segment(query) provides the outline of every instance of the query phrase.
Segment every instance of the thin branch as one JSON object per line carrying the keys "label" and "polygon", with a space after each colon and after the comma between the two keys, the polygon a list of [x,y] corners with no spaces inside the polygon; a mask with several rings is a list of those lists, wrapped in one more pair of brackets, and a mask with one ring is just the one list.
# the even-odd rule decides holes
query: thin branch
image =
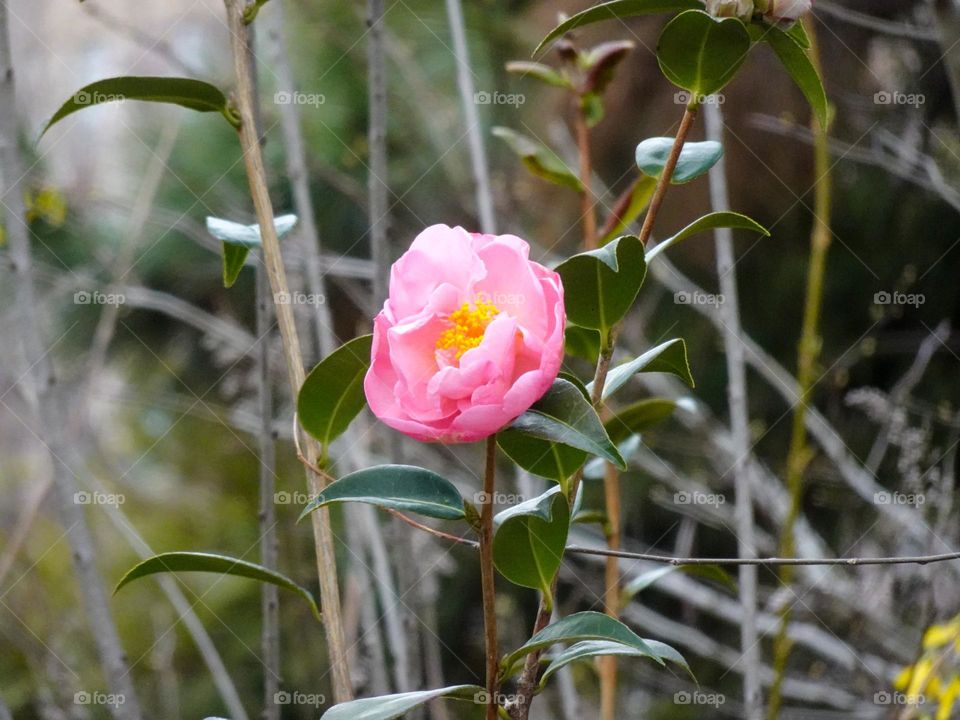
{"label": "thin branch", "polygon": [[487,707],[486,712],[486,720],[497,720],[499,704],[498,697],[498,662],[495,576],[493,554],[493,501],[495,490],[497,444],[495,435],[491,435],[486,441],[486,455],[483,491],[483,499],[480,509],[479,545],[481,570],[483,615],[485,639]]}

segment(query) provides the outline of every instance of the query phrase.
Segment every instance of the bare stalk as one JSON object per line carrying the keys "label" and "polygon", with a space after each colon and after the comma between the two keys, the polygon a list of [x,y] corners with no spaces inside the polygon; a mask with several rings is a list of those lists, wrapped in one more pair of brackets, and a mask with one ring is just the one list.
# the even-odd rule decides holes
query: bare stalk
{"label": "bare stalk", "polygon": [[480,511],[480,552],[483,614],[484,619],[486,667],[486,686],[488,697],[486,720],[497,720],[498,709],[498,664],[497,631],[495,600],[495,578],[493,558],[493,501],[495,489],[496,459],[496,438],[494,434],[486,440],[486,459],[483,496]]}
{"label": "bare stalk", "polygon": [[[244,2],[240,0],[226,0],[226,4],[237,86],[234,99],[241,121],[239,135],[252,197],[262,239],[264,260],[271,287],[275,297],[280,293],[290,293],[274,223],[274,215],[255,121],[253,83],[247,58],[248,28],[244,19]],[[333,538],[327,510],[321,509],[311,514],[315,538],[323,618],[330,658],[334,699],[338,704],[353,698],[348,659],[344,640]],[[275,303],[291,394],[296,397],[305,377],[300,344],[291,304]],[[305,458],[314,466],[321,453],[318,444],[311,438],[304,444]],[[318,474],[307,471],[308,491],[314,496],[322,490],[325,482]]]}
{"label": "bare stalk", "polygon": [[112,715],[119,720],[140,720],[141,712],[126,656],[111,614],[96,561],[96,551],[82,507],[75,499],[77,488],[74,474],[61,458],[67,457],[60,407],[56,403],[54,370],[41,338],[28,227],[25,223],[22,180],[23,164],[19,151],[15,102],[15,84],[9,36],[8,2],[0,4],[0,182],[0,195],[6,208],[6,228],[21,324],[20,333],[26,369],[21,382],[30,407],[30,430],[43,445],[50,461],[56,498],[71,551],[73,566],[107,685],[111,693],[123,696],[125,701],[111,707]]}
{"label": "bare stalk", "polygon": [[[733,468],[736,497],[735,511],[737,528],[738,555],[748,558],[755,557],[756,551],[750,477],[750,441],[744,345],[740,337],[740,316],[732,232],[728,227],[715,230],[716,259],[720,290],[725,301],[719,305],[724,329],[723,335],[728,377],[728,398],[735,464]],[[763,712],[760,681],[760,660],[756,624],[757,602],[757,570],[755,566],[743,565],[738,568],[742,617],[740,628],[744,668],[743,676],[745,720],[761,720]],[[729,211],[730,206],[725,159],[721,159],[710,171],[711,209],[715,212]],[[723,115],[720,105],[710,102],[705,109],[707,139],[723,143]]]}
{"label": "bare stalk", "polygon": [[596,209],[592,187],[592,166],[589,130],[586,114],[581,103],[577,102],[576,118],[575,122],[577,143],[579,152],[579,165],[580,179],[583,186],[581,193],[581,217],[583,225],[583,242],[585,250],[591,250],[597,247],[597,222]]}
{"label": "bare stalk", "polygon": [[465,24],[461,0],[445,0],[447,12],[453,43],[453,48],[457,69],[457,84],[468,131],[468,141],[481,229],[486,233],[496,233],[496,224],[490,180],[482,128],[475,98],[474,74],[471,68],[465,30]]}
{"label": "bare stalk", "polygon": [[[815,175],[814,228],[812,233],[802,332],[798,350],[798,400],[793,413],[790,445],[786,465],[786,483],[790,498],[790,504],[781,530],[780,541],[780,555],[788,557],[796,554],[794,528],[801,511],[804,473],[812,453],[807,444],[806,412],[816,381],[816,367],[820,354],[820,317],[822,307],[827,254],[832,238],[830,226],[832,183],[828,131],[814,119],[814,171]],[[768,720],[778,720],[782,699],[782,688],[792,644],[788,636],[788,627],[793,603],[786,601],[780,612],[780,622],[774,642],[774,681],[771,688],[768,709]],[[810,56],[818,71],[822,71],[814,23],[807,19],[806,28],[811,41]],[[780,568],[779,580],[786,587],[790,587],[796,577],[791,564]]]}

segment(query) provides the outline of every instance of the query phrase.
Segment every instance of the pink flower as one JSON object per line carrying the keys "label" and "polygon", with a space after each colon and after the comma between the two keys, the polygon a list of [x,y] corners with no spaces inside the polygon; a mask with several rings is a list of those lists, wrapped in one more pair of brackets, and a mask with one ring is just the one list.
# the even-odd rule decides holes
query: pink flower
{"label": "pink flower", "polygon": [[421,441],[466,442],[483,439],[503,428],[543,396],[557,376],[563,358],[565,313],[560,275],[529,259],[529,245],[517,236],[471,234],[462,229],[437,224],[424,230],[391,269],[389,298],[374,322],[372,362],[364,383],[367,400],[374,414],[387,425]]}
{"label": "pink flower", "polygon": [[812,4],[812,0],[767,0],[767,6],[763,14],[764,19],[771,23],[788,25],[796,21],[811,10]]}

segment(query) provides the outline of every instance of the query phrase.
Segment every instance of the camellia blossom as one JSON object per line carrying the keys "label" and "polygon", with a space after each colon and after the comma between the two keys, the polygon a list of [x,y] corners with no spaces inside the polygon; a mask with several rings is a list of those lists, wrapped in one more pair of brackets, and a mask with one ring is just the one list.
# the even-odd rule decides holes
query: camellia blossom
{"label": "camellia blossom", "polygon": [[483,439],[503,428],[543,396],[558,375],[564,351],[565,313],[560,275],[529,259],[529,245],[517,236],[472,234],[459,227],[436,225],[424,230],[391,269],[389,297],[374,322],[371,366],[364,380],[365,395],[374,414],[387,425],[420,441],[467,442]]}
{"label": "camellia blossom", "polygon": [[[765,9],[761,7],[764,19],[771,23],[789,25],[796,21],[811,10],[812,6],[812,0],[766,0]],[[762,6],[762,2],[757,4]]]}
{"label": "camellia blossom", "polygon": [[706,8],[708,13],[716,17],[735,17],[747,21],[751,19],[755,11],[754,0],[706,0]]}

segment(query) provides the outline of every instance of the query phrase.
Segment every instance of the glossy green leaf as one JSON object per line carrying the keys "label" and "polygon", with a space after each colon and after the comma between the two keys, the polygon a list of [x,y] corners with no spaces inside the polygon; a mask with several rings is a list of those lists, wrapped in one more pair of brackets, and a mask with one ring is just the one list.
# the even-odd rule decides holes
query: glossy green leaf
{"label": "glossy green leaf", "polygon": [[505,678],[512,676],[527,654],[560,643],[587,641],[612,641],[624,646],[631,647],[653,659],[660,665],[665,664],[657,652],[647,641],[641,638],[620,621],[599,612],[588,611],[572,614],[553,623],[534,635],[521,647],[504,657],[501,663],[501,676]]}
{"label": "glossy green leaf", "polygon": [[541,591],[549,604],[552,604],[552,584],[562,560],[569,527],[569,503],[558,485],[543,494],[499,513],[493,518],[496,528],[493,545],[494,562],[498,571],[506,578],[517,585]]}
{"label": "glossy green leaf", "polygon": [[345,431],[351,422],[366,404],[363,381],[371,361],[372,335],[365,335],[351,340],[323,359],[310,373],[305,380],[298,395],[297,410],[299,421],[303,428],[325,446]]}
{"label": "glossy green leaf", "polygon": [[718,565],[689,565],[681,566],[667,565],[643,573],[624,585],[621,592],[621,607],[625,606],[638,594],[651,586],[664,577],[676,571],[713,581],[736,593],[737,589],[736,583],[728,572]]}
{"label": "glossy green leaf", "polygon": [[229,107],[225,96],[217,87],[205,82],[188,78],[123,76],[96,81],[81,88],[57,110],[41,131],[40,138],[53,125],[68,116],[82,109],[105,103],[133,100],[174,104],[202,112],[219,112],[235,127],[239,125],[239,120]]}
{"label": "glossy green leaf", "polygon": [[811,41],[805,29],[803,22],[795,22],[784,32],[805,50],[811,48]]}
{"label": "glossy green leaf", "polygon": [[277,572],[244,560],[216,554],[192,552],[169,552],[154,556],[142,561],[127,572],[115,587],[114,594],[130,582],[143,577],[160,573],[200,572],[243,577],[274,585],[294,592],[307,601],[316,617],[320,618],[320,611],[311,593],[287,577]]}
{"label": "glossy green leaf", "polygon": [[616,0],[592,6],[568,18],[548,33],[535,50],[534,55],[538,54],[551,42],[571,31],[582,26],[606,20],[669,12],[675,10],[685,10],[703,7],[703,3],[698,0]]}
{"label": "glossy green leaf", "polygon": [[586,461],[588,454],[581,450],[528,435],[519,431],[507,429],[497,435],[498,444],[507,456],[523,469],[533,474],[563,483],[577,471]]}
{"label": "glossy green leaf", "polygon": [[605,245],[613,239],[625,233],[647,208],[651,200],[657,184],[655,177],[644,174],[636,179],[624,194],[619,199],[612,212],[613,216],[607,221],[611,228],[604,232],[598,243],[601,246]]}
{"label": "glossy green leaf", "polygon": [[[618,442],[618,451],[628,464],[638,450],[642,443],[639,435],[634,434],[629,436]],[[604,460],[600,458],[593,458],[585,464],[583,472],[583,479],[600,480],[604,478],[608,463]]]}
{"label": "glossy green leaf", "polygon": [[608,434],[614,442],[619,444],[632,435],[645,432],[670,417],[677,408],[677,404],[674,400],[665,398],[651,398],[638,401],[620,410],[605,423]]}
{"label": "glossy green leaf", "polygon": [[646,260],[649,264],[653,259],[666,250],[687,238],[705,231],[720,228],[743,229],[754,231],[768,237],[770,233],[766,228],[750,218],[739,213],[727,211],[722,211],[708,214],[695,221],[675,235],[660,243],[646,253]]}
{"label": "glossy green leaf", "polygon": [[[708,172],[723,155],[722,145],[716,141],[685,142],[671,179],[671,184],[684,184]],[[663,171],[675,142],[675,138],[663,137],[656,137],[645,140],[638,144],[635,153],[636,164],[641,171],[652,178],[659,178]]]}
{"label": "glossy green leaf", "polygon": [[771,46],[785,69],[803,93],[811,107],[821,127],[826,128],[828,124],[829,109],[825,90],[821,79],[806,50],[794,36],[774,27],[770,27],[764,36],[764,40]]}
{"label": "glossy green leaf", "polygon": [[569,89],[572,86],[569,80],[564,74],[549,66],[538,62],[516,61],[506,63],[506,70],[511,73],[518,74],[524,77],[528,76],[550,85]]}
{"label": "glossy green leaf", "polygon": [[403,465],[382,465],[368,468],[351,473],[333,482],[308,503],[301,514],[300,519],[319,508],[333,503],[356,502],[369,504],[388,509],[413,512],[433,518],[448,520],[464,519],[465,515],[463,500],[458,490],[451,482],[431,471],[419,467]]}
{"label": "glossy green leaf", "polygon": [[696,98],[705,97],[721,90],[734,76],[744,61],[751,47],[751,39],[744,23],[736,18],[717,19],[701,10],[688,10],[675,17],[664,29],[658,42],[657,55],[662,72],[675,85],[692,93]]}
{"label": "glossy green leaf", "polygon": [[616,447],[609,439],[595,410],[576,386],[565,380],[557,379],[545,395],[526,412],[513,421],[509,428],[540,439],[573,447],[609,460],[620,468],[625,470],[625,464]]}
{"label": "glossy green leaf", "polygon": [[525,167],[534,175],[550,182],[579,191],[583,191],[583,186],[577,175],[551,150],[537,141],[506,127],[494,127],[492,133],[506,142],[515,154],[519,156]]}
{"label": "glossy green leaf", "polygon": [[412,710],[436,699],[448,699],[472,702],[479,704],[486,704],[486,689],[473,685],[459,685],[440,689],[405,693],[355,700],[336,705],[328,710],[321,716],[321,720],[393,720],[401,717]]}
{"label": "glossy green leaf", "polygon": [[[250,249],[260,247],[262,242],[258,224],[244,225],[219,218],[207,217],[206,226],[209,233],[222,242],[223,278],[224,287],[230,288],[235,282],[246,261]],[[278,238],[282,239],[291,232],[298,220],[297,215],[284,215],[275,218],[274,222]]]}
{"label": "glossy green leaf", "polygon": [[591,523],[597,523],[602,525],[607,522],[606,495],[601,471],[599,477],[592,471],[588,477],[587,472],[588,463],[584,470],[584,475],[578,487],[577,497],[572,510],[572,522],[584,524]]}
{"label": "glossy green leaf", "polygon": [[591,365],[595,365],[599,356],[600,344],[599,334],[596,330],[569,324],[565,331],[565,353],[588,361]]}
{"label": "glossy green leaf", "polygon": [[613,641],[603,640],[590,640],[577,643],[552,656],[540,680],[540,689],[544,687],[551,676],[564,667],[574,662],[582,661],[601,656],[614,656],[658,659],[662,661],[668,660],[677,664],[693,676],[689,667],[682,655],[670,646],[654,640],[645,640],[652,652],[643,651],[636,648]]}
{"label": "glossy green leaf", "polygon": [[[617,366],[609,371],[603,390],[602,399],[606,400],[625,384],[634,375],[641,372],[664,372],[673,374],[679,377],[693,388],[694,381],[690,371],[685,342],[681,339],[673,339],[651,349],[635,359]],[[593,382],[587,386],[592,391]]]}
{"label": "glossy green leaf", "polygon": [[555,270],[561,275],[565,291],[565,301],[568,319],[577,325],[598,330],[605,338],[611,329],[630,309],[643,283],[646,273],[646,265],[643,245],[636,236],[623,236],[598,249],[578,254],[561,263]]}

